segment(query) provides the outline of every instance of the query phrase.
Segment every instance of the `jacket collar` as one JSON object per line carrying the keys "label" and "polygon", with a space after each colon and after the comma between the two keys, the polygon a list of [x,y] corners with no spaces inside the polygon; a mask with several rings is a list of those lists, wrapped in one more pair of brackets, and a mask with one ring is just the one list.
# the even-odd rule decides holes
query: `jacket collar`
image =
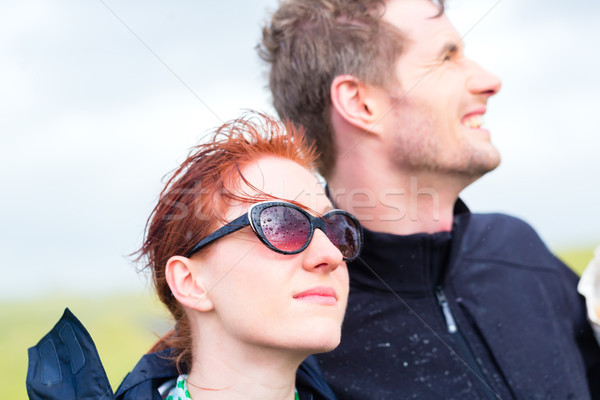
{"label": "jacket collar", "polygon": [[115,395],[117,398],[134,387],[148,381],[152,381],[152,385],[157,387],[166,380],[176,378],[180,375],[175,364],[170,357],[172,353],[172,349],[168,349],[160,352],[145,354],[140,360],[134,368],[125,378],[119,387]]}
{"label": "jacket collar", "polygon": [[455,246],[461,236],[465,223],[470,218],[470,211],[462,200],[458,199],[455,204],[453,228],[451,232],[440,232],[432,234],[420,233],[409,235],[397,235],[364,229],[364,237],[365,241],[362,253],[349,267],[351,286],[366,286],[376,290],[401,292],[405,294],[429,294],[445,275],[448,262],[453,256]]}
{"label": "jacket collar", "polygon": [[101,363],[98,353],[90,335],[80,322],[67,308],[61,318],[48,334],[43,337],[38,344],[28,349],[29,361],[26,383],[28,395],[31,400],[50,400],[59,399],[64,400],[79,399],[84,400],[113,399],[112,390]]}
{"label": "jacket collar", "polygon": [[[164,382],[177,377],[180,374],[171,358],[171,348],[161,352],[145,354],[135,367],[132,372],[128,374],[118,389],[115,396],[116,398],[120,398],[128,391],[139,385],[147,383],[146,387],[151,387],[153,391]],[[335,396],[323,378],[317,362],[314,357],[308,357],[300,366],[296,375],[296,384],[301,400],[336,400]]]}

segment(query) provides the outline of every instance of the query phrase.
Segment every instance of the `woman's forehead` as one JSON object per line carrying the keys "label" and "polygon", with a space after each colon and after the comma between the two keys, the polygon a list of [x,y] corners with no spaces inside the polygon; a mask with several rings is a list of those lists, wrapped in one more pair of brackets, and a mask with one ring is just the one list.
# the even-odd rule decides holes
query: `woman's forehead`
{"label": "woman's forehead", "polygon": [[313,173],[295,162],[288,159],[270,156],[261,158],[241,169],[244,178],[249,184],[242,182],[243,190],[258,194],[266,194],[280,199],[291,200],[298,202],[310,208],[317,209],[330,205],[322,185]]}

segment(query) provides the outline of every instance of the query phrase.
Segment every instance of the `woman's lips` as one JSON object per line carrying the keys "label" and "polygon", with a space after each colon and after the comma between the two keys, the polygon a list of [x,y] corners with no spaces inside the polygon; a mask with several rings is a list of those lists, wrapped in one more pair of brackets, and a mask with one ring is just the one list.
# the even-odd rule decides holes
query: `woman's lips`
{"label": "woman's lips", "polygon": [[324,305],[337,305],[337,296],[335,291],[332,287],[318,286],[294,295],[294,299]]}

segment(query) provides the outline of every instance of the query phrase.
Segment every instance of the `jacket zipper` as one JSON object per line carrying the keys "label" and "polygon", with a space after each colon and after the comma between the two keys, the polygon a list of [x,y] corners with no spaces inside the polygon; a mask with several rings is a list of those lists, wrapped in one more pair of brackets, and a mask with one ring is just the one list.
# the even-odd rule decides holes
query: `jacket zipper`
{"label": "jacket zipper", "polygon": [[449,333],[454,334],[457,332],[457,328],[455,320],[452,314],[449,306],[448,301],[441,287],[436,287],[436,295],[438,302],[442,309],[443,315],[444,315],[447,327]]}
{"label": "jacket zipper", "polygon": [[468,346],[464,337],[459,330],[454,317],[450,308],[448,300],[441,286],[437,286],[435,290],[437,300],[442,310],[448,331],[454,338],[459,350],[457,355],[466,363],[469,368],[477,377],[476,381],[477,381],[484,394],[487,399],[492,399],[496,400],[500,397],[494,393],[485,379],[480,366],[476,361],[474,354]]}

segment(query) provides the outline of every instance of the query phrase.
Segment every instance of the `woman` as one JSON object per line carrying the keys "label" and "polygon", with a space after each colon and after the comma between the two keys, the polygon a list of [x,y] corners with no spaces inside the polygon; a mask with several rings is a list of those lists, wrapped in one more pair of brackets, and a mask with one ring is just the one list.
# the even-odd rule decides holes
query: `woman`
{"label": "woman", "polygon": [[176,328],[160,340],[125,379],[115,395],[117,399],[161,398],[224,399],[330,399],[335,397],[323,381],[315,364],[302,361],[311,354],[332,350],[338,345],[348,292],[348,276],[345,261],[357,258],[362,244],[362,231],[356,219],[346,212],[334,209],[311,170],[315,153],[306,147],[291,126],[285,126],[263,115],[228,122],[217,130],[213,142],[197,146],[169,180],[149,220],[140,256],[152,272],[157,293],[176,321]]}

